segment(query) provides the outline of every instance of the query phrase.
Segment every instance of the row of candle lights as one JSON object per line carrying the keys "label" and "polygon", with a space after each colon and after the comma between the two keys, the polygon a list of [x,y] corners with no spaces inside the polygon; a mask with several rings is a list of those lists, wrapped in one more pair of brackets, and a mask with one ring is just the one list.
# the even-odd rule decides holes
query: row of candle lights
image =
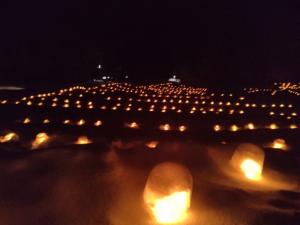
{"label": "row of candle lights", "polygon": [[[186,111],[173,105],[174,106],[169,106],[169,107],[165,105],[160,107],[160,109],[157,109],[153,103],[149,108],[150,109],[145,109],[142,107],[136,107],[134,108],[131,103],[129,104],[124,108],[121,107],[121,103],[117,103],[117,104],[111,107],[110,108],[110,110],[114,111],[118,110],[131,111],[135,111],[139,112],[147,110],[147,111],[152,112],[159,112],[163,113],[170,112],[182,113]],[[195,112],[198,112],[202,114],[213,113],[215,114],[226,113],[230,115],[234,114],[238,114],[243,115],[247,111],[243,110],[239,110],[231,109],[225,111],[223,108],[215,108],[211,107],[206,109],[202,107],[203,108],[198,108],[194,106],[190,109],[186,109],[189,113],[190,114],[195,114]],[[267,115],[272,116],[286,116],[286,119],[290,119],[299,115],[295,112],[284,113],[286,112],[277,112],[271,111],[267,113]],[[87,109],[94,109],[95,107],[92,102],[88,102]],[[61,106],[64,108],[70,108],[70,104],[68,102],[64,104]],[[98,108],[102,110],[107,110],[109,107],[105,105],[102,105],[102,106]],[[82,108],[82,106],[77,100],[75,104],[77,108]],[[55,107],[59,105],[55,102],[50,106]],[[45,104],[41,102],[36,105],[41,106]],[[30,101],[27,105],[31,106],[32,102]],[[289,105],[290,108],[293,105]]]}
{"label": "row of candle lights", "polygon": [[[257,126],[250,122],[251,123],[248,123],[243,126],[239,126],[235,124],[233,124],[227,127],[219,124],[214,125],[213,127],[213,131],[218,132],[222,131],[226,131],[226,130],[234,132],[244,130],[268,129],[272,130],[283,129],[298,129],[298,125],[296,124],[290,124],[289,126],[285,127],[281,127],[275,123],[271,123],[267,125],[263,126]],[[76,121],[72,121],[68,119],[64,119],[61,123],[65,125],[75,125],[79,126],[90,125],[98,127],[99,126],[103,125],[103,122],[101,120],[97,120],[92,123],[88,124],[86,120],[82,119]],[[159,124],[158,129],[163,131],[178,130],[181,132],[187,131],[188,127],[187,125],[179,125],[176,130],[170,123]],[[140,129],[141,127],[140,123],[133,121],[125,123],[124,122],[124,126],[128,128],[135,129]],[[26,118],[22,120],[23,125],[24,124],[28,124],[32,122],[31,118]],[[42,121],[43,124],[49,124],[51,121],[47,118],[43,120]]]}

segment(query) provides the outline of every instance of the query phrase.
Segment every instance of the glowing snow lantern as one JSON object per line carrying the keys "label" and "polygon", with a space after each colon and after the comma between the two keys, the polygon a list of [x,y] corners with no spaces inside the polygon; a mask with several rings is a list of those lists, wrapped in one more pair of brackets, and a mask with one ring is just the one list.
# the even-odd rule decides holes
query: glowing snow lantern
{"label": "glowing snow lantern", "polygon": [[288,127],[291,129],[297,129],[299,127],[295,124],[292,124]]}
{"label": "glowing snow lantern", "polygon": [[149,141],[151,142],[147,142],[146,145],[147,147],[151,149],[155,149],[157,146],[159,142],[157,141]]}
{"label": "glowing snow lantern", "polygon": [[264,159],[265,155],[263,150],[257,146],[253,144],[247,143],[243,143],[245,144],[240,144],[236,149],[231,159],[231,165],[237,170],[242,172],[247,179],[254,180],[259,180],[261,177],[262,172],[263,168]]}
{"label": "glowing snow lantern", "polygon": [[138,129],[139,128],[139,124],[135,122],[130,122],[132,123],[126,123],[125,126],[132,129]]}
{"label": "glowing snow lantern", "polygon": [[214,127],[213,128],[215,132],[221,131],[221,129],[222,129],[220,125],[214,125]]}
{"label": "glowing snow lantern", "polygon": [[287,150],[287,145],[285,140],[281,138],[277,138],[279,139],[275,139],[272,144],[272,148],[276,149]]}
{"label": "glowing snow lantern", "polygon": [[78,127],[79,126],[81,126],[85,124],[85,120],[81,119],[77,122]]}
{"label": "glowing snow lantern", "polygon": [[75,144],[82,145],[88,144],[92,143],[91,140],[89,140],[87,136],[80,136],[79,138],[78,136],[77,142],[76,140]]}
{"label": "glowing snow lantern", "polygon": [[64,120],[63,123],[64,124],[70,124],[70,120],[66,119],[68,120]]}
{"label": "glowing snow lantern", "polygon": [[191,175],[188,169],[181,165],[174,163],[166,162],[158,165],[151,171],[146,184],[143,197],[145,202],[146,206],[150,213],[158,223],[166,223],[168,224],[181,222],[185,220],[187,216],[187,212],[190,206],[191,197],[192,191],[193,180]]}
{"label": "glowing snow lantern", "polygon": [[253,123],[249,123],[247,124],[246,124],[245,128],[251,130],[255,129],[255,127]]}
{"label": "glowing snow lantern", "polygon": [[50,123],[50,120],[49,119],[45,119],[44,118],[43,123],[46,124]]}
{"label": "glowing snow lantern", "polygon": [[278,129],[278,126],[274,123],[273,123],[269,125],[269,129],[275,130],[273,129]]}
{"label": "glowing snow lantern", "polygon": [[24,124],[27,124],[31,122],[32,121],[28,118],[25,118],[23,121]]}
{"label": "glowing snow lantern", "polygon": [[169,124],[163,124],[159,126],[159,129],[163,131],[169,131],[171,128]]}
{"label": "glowing snow lantern", "polygon": [[178,127],[178,130],[181,132],[183,132],[187,130],[187,127],[184,125],[182,125]]}
{"label": "glowing snow lantern", "polygon": [[101,120],[97,120],[94,124],[96,126],[101,126],[102,125],[102,121]]}
{"label": "glowing snow lantern", "polygon": [[4,143],[13,141],[17,141],[19,138],[19,137],[16,133],[10,132],[12,133],[9,133],[3,136],[0,136],[0,143]]}
{"label": "glowing snow lantern", "polygon": [[231,125],[230,127],[230,131],[235,132],[239,130],[239,127],[236,125]]}
{"label": "glowing snow lantern", "polygon": [[32,143],[31,149],[36,149],[42,145],[46,144],[48,142],[49,138],[49,136],[45,133],[38,133],[35,138],[35,139]]}

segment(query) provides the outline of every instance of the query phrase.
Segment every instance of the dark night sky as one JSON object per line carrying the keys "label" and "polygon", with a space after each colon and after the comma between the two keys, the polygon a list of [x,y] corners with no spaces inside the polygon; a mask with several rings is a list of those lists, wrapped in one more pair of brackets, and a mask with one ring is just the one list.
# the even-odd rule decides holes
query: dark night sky
{"label": "dark night sky", "polygon": [[233,81],[248,83],[255,81],[269,82],[282,79],[298,80],[298,74],[300,70],[300,5],[295,1],[246,0],[240,1],[200,0],[196,1],[162,0],[158,1],[144,0],[134,1],[118,0],[98,1],[93,3],[56,0],[48,1],[17,1],[11,2],[1,8],[0,65],[0,83],[19,83],[28,84],[88,80],[95,71],[95,66],[102,61],[107,72],[126,73],[133,79],[143,81],[167,78],[171,74],[176,73],[186,80],[207,84],[218,83],[227,84]]}

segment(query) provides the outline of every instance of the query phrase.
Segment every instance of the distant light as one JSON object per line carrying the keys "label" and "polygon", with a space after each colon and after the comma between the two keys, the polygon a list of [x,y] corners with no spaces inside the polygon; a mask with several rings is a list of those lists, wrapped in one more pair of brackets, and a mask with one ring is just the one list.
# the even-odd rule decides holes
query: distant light
{"label": "distant light", "polygon": [[70,124],[70,120],[65,120],[64,119],[63,124]]}
{"label": "distant light", "polygon": [[163,124],[159,126],[159,129],[163,131],[167,131],[171,130],[171,126],[168,124]]}
{"label": "distant light", "polygon": [[93,142],[90,140],[89,139],[87,136],[80,136],[79,138],[78,136],[77,142],[76,140],[75,144],[82,145],[89,144]]}
{"label": "distant light", "polygon": [[287,150],[287,145],[285,140],[281,138],[277,138],[279,139],[275,139],[272,144],[272,148],[276,149]]}
{"label": "distant light", "polygon": [[32,121],[28,118],[25,118],[23,121],[24,124],[27,124],[31,122]]}
{"label": "distant light", "polygon": [[129,122],[131,123],[126,123],[125,126],[126,127],[133,129],[139,129],[139,124],[135,122]]}
{"label": "distant light", "polygon": [[245,128],[251,130],[255,129],[255,125],[253,123],[249,123],[247,124],[246,124]]}
{"label": "distant light", "polygon": [[101,126],[102,125],[102,121],[101,120],[97,120],[94,124],[96,126]]}
{"label": "distant light", "polygon": [[149,141],[151,142],[147,142],[146,145],[147,147],[151,149],[155,149],[157,146],[159,142],[157,141]]}
{"label": "distant light", "polygon": [[214,125],[213,129],[214,129],[215,132],[217,132],[222,130],[222,127],[219,125]]}
{"label": "distant light", "polygon": [[32,143],[31,149],[36,149],[42,145],[46,144],[48,141],[50,137],[45,133],[43,132],[44,133],[39,133],[37,134],[35,139]]}
{"label": "distant light", "polygon": [[178,127],[178,130],[181,132],[183,132],[187,130],[187,127],[184,125],[182,125]]}
{"label": "distant light", "polygon": [[278,129],[278,128],[277,124],[273,123],[269,125],[269,129],[275,130],[273,129]]}
{"label": "distant light", "polygon": [[239,127],[236,125],[231,125],[230,127],[230,131],[235,132],[239,130]]}
{"label": "distant light", "polygon": [[12,133],[9,133],[3,136],[0,136],[0,143],[10,142],[12,141],[16,141],[20,138],[19,137],[16,133],[10,132]]}
{"label": "distant light", "polygon": [[50,123],[50,120],[48,119],[44,119],[43,122],[45,124]]}
{"label": "distant light", "polygon": [[81,126],[85,124],[86,123],[85,120],[81,119],[77,122],[78,127],[79,126]]}

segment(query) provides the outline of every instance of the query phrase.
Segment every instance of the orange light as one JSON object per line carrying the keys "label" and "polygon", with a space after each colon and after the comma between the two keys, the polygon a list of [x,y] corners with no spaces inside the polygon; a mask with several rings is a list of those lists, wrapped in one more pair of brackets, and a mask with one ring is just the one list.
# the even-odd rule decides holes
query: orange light
{"label": "orange light", "polygon": [[102,121],[101,120],[97,120],[94,124],[96,126],[101,126],[102,125]]}
{"label": "orange light", "polygon": [[149,141],[151,142],[147,142],[146,145],[147,147],[151,149],[155,149],[157,146],[159,142],[157,141]]}
{"label": "orange light", "polygon": [[168,124],[163,124],[159,126],[159,129],[163,131],[167,131],[171,130],[171,126]]}
{"label": "orange light", "polygon": [[64,119],[63,124],[70,124],[70,120],[65,120]]}
{"label": "orange light", "polygon": [[273,123],[269,125],[269,129],[275,130],[273,129],[278,129],[278,126],[274,123]]}
{"label": "orange light", "polygon": [[182,125],[178,127],[178,130],[181,132],[183,132],[187,130],[187,127],[184,125]]}
{"label": "orange light", "polygon": [[245,128],[251,130],[255,129],[255,127],[253,123],[249,123],[247,124],[246,124]]}
{"label": "orange light", "polygon": [[43,122],[45,124],[50,123],[50,120],[48,119],[44,119]]}
{"label": "orange light", "polygon": [[27,124],[31,122],[32,121],[28,118],[25,118],[23,121],[24,124]]}
{"label": "orange light", "polygon": [[31,149],[36,149],[42,145],[46,144],[48,142],[49,138],[49,136],[45,133],[38,133],[36,136],[35,140],[32,143]]}
{"label": "orange light", "polygon": [[88,144],[92,143],[91,140],[89,140],[87,136],[80,136],[79,138],[78,136],[77,142],[76,140],[75,144],[82,145]]}
{"label": "orange light", "polygon": [[126,123],[125,126],[132,129],[138,129],[139,128],[139,124],[135,122],[129,122],[131,123]]}
{"label": "orange light", "polygon": [[155,220],[159,223],[168,224],[183,222],[187,217],[188,210],[190,206],[191,197],[192,191],[192,177],[189,171],[184,167],[178,164],[174,163],[163,163],[158,165],[151,171],[146,184],[144,191],[144,201],[148,210],[152,215]]}
{"label": "orange light", "polygon": [[213,129],[214,129],[215,132],[218,132],[222,130],[222,127],[219,125],[214,125]]}
{"label": "orange light", "polygon": [[3,136],[0,136],[0,143],[4,143],[13,141],[17,141],[19,138],[19,137],[16,133],[10,132],[12,133],[9,133]]}
{"label": "orange light", "polygon": [[262,172],[263,168],[264,159],[265,155],[263,150],[257,146],[249,143],[243,143],[238,146],[235,151],[231,159],[231,165],[236,169],[243,173],[244,176],[248,179],[256,181],[261,179]]}
{"label": "orange light", "polygon": [[85,124],[86,123],[85,120],[81,119],[77,122],[78,127],[79,126],[81,126]]}
{"label": "orange light", "polygon": [[241,163],[240,167],[243,172],[248,179],[253,180],[259,180],[261,177],[262,168],[261,167],[257,162],[251,159],[246,159]]}
{"label": "orange light", "polygon": [[279,139],[275,139],[272,144],[272,148],[276,149],[287,150],[287,145],[285,140],[281,138],[277,138]]}
{"label": "orange light", "polygon": [[230,131],[235,132],[239,130],[239,127],[236,125],[231,125],[230,127]]}

